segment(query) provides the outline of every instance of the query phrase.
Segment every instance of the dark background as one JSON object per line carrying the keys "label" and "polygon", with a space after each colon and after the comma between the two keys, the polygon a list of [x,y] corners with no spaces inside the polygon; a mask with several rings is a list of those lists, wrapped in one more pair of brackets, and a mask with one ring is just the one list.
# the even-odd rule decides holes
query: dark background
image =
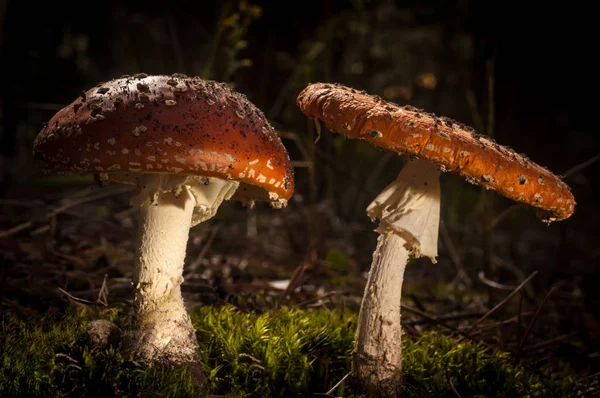
{"label": "dark background", "polygon": [[[259,217],[258,237],[275,236],[282,252],[270,248],[260,253],[232,243],[219,234],[211,250],[215,253],[242,249],[243,256],[277,264],[277,277],[288,279],[299,265],[309,263],[304,281],[313,281],[324,275],[331,278],[321,284],[354,289],[359,298],[363,280],[346,284],[322,269],[343,267],[342,275],[367,272],[376,237],[365,210],[371,199],[396,176],[406,159],[326,132],[316,146],[314,127],[295,106],[295,97],[310,81],[339,82],[404,105],[408,104],[467,123],[560,175],[583,163],[564,178],[578,202],[572,218],[546,227],[525,207],[515,208],[497,224],[490,237],[481,230],[481,223],[495,218],[513,204],[498,195],[485,195],[493,211],[483,211],[481,190],[451,175],[443,175],[442,226],[448,234],[441,238],[438,265],[419,259],[407,272],[407,283],[426,280],[457,284],[470,291],[501,297],[507,292],[491,292],[478,276],[481,270],[498,283],[515,286],[534,270],[540,272],[531,285],[531,304],[555,286],[552,328],[581,328],[592,348],[597,341],[600,295],[598,271],[600,224],[596,186],[600,177],[598,111],[597,17],[591,5],[577,1],[554,3],[464,1],[251,1],[169,1],[35,2],[20,0],[0,0],[0,186],[5,200],[56,200],[57,190],[66,194],[89,183],[49,183],[31,160],[32,143],[43,122],[89,87],[127,73],[170,74],[177,72],[230,83],[263,110],[281,136],[296,167],[296,194],[287,209],[276,212],[260,205],[251,212],[229,203],[216,220],[227,220],[234,232],[243,236],[252,217]],[[27,219],[30,214],[4,206],[0,227],[7,229]],[[13,276],[6,270],[20,259],[6,255],[3,262],[5,287]],[[229,274],[212,280],[213,285],[237,280]],[[11,235],[11,239],[30,239],[27,231]],[[14,288],[9,300],[19,300],[21,292]],[[272,226],[282,221],[288,227],[285,232]],[[35,238],[29,250],[42,250]],[[107,238],[118,246],[117,232]],[[495,257],[490,268],[484,258]],[[126,198],[117,204],[127,209]],[[197,227],[202,240],[206,231]]]}
{"label": "dark background", "polygon": [[[597,153],[595,111],[598,85],[593,39],[596,29],[593,8],[577,2],[540,7],[518,2],[437,1],[330,1],[290,4],[274,1],[255,2],[263,11],[239,37],[248,45],[239,50],[237,59],[250,59],[253,65],[228,74],[229,61],[224,48],[236,40],[236,33],[226,32],[216,38],[223,16],[237,11],[236,2],[158,1],[130,2],[104,1],[87,8],[76,2],[45,3],[2,0],[2,50],[3,154],[14,156],[19,144],[36,134],[18,129],[38,131],[34,122],[47,120],[56,107],[69,103],[83,90],[100,81],[139,71],[153,74],[179,72],[235,82],[238,89],[246,94],[277,123],[298,122],[299,116],[291,100],[306,81],[339,81],[382,95],[389,86],[412,87],[410,99],[395,95],[384,96],[399,102],[428,107],[432,111],[475,125],[473,111],[467,104],[465,90],[472,89],[481,113],[486,114],[486,61],[495,54],[496,105],[495,131],[499,141],[529,155],[536,161],[559,173]],[[423,89],[415,85],[420,73],[433,73],[439,81],[435,89]],[[312,60],[304,60],[308,49],[318,40],[325,46]],[[311,64],[306,72],[295,70],[303,60]],[[286,100],[275,109],[271,109],[282,94]],[[211,56],[215,59],[211,68],[205,65]]]}

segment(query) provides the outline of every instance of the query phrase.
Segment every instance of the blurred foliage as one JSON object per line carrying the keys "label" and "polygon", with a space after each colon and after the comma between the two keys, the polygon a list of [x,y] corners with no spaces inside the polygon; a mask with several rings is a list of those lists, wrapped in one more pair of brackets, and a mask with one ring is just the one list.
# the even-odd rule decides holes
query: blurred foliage
{"label": "blurred foliage", "polygon": [[348,258],[346,254],[342,250],[336,249],[331,249],[327,255],[326,260],[333,268],[339,270],[343,270],[347,268],[348,264]]}
{"label": "blurred foliage", "polygon": [[[218,23],[218,27],[213,39],[211,55],[206,62],[201,75],[203,78],[229,82],[233,78],[240,68],[247,68],[253,65],[252,60],[248,58],[238,59],[239,52],[247,47],[246,35],[251,24],[254,20],[260,19],[263,9],[259,6],[250,4],[245,0],[239,0],[237,3],[237,10],[233,12],[229,12],[233,1],[229,0],[223,8],[222,15]],[[220,50],[225,56],[223,63],[226,67],[222,74],[213,69],[216,55]]]}
{"label": "blurred foliage", "polygon": [[[7,71],[27,76],[26,82],[9,81],[0,84],[0,98],[11,98],[5,105],[1,143],[4,168],[0,180],[28,180],[39,172],[31,160],[31,145],[41,126],[61,106],[73,100],[81,90],[122,74],[179,72],[227,82],[248,95],[266,114],[280,133],[297,166],[297,199],[311,205],[327,200],[338,216],[350,223],[358,222],[367,225],[364,209],[377,192],[396,176],[404,160],[360,141],[332,135],[325,131],[317,145],[314,127],[295,106],[295,97],[309,82],[336,81],[379,95],[388,100],[411,104],[483,128],[487,108],[485,66],[495,41],[478,31],[478,8],[467,3],[448,1],[430,1],[419,6],[388,0],[328,1],[295,5],[289,12],[284,5],[269,1],[228,0],[219,4],[199,4],[188,0],[174,3],[152,1],[142,6],[137,3],[110,3],[97,8],[95,20],[84,23],[78,10],[67,1],[54,9],[39,8],[39,16],[32,16],[31,28],[19,24],[18,19],[28,11],[22,3],[10,2],[6,12],[7,43],[0,51],[11,63],[3,65]],[[444,178],[443,213],[453,222],[460,222],[477,207],[480,191],[456,178]],[[506,112],[516,112],[499,97],[497,122],[498,141],[510,144],[519,136]],[[528,152],[534,160],[555,162],[551,168],[559,172],[576,160]],[[525,139],[520,148],[538,150]],[[498,95],[509,95],[499,86]],[[507,202],[499,202],[496,207],[506,206]],[[42,19],[41,15],[57,15]]]}

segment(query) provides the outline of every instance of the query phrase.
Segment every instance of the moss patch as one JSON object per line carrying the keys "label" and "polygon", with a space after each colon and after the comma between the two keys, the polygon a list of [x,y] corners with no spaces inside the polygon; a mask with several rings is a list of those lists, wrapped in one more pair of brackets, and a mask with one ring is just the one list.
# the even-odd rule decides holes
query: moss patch
{"label": "moss patch", "polygon": [[[300,310],[281,310],[262,313],[245,313],[228,306],[219,308],[206,307],[194,313],[192,319],[197,330],[212,394],[236,397],[253,396],[269,397],[306,396],[327,391],[348,372],[356,319],[355,314],[320,309]],[[114,348],[94,349],[81,339],[88,320],[103,318],[122,324],[114,312],[100,313],[89,311],[74,310],[60,319],[48,317],[28,323],[12,318],[4,318],[0,332],[0,396],[158,396],[165,397],[200,396],[204,393],[195,388],[188,377],[181,371],[142,368],[139,364],[125,360]],[[418,339],[404,338],[406,397],[456,397],[457,393],[464,397],[482,396],[501,397],[569,397],[576,393],[575,383],[568,377],[555,375],[551,378],[512,362],[506,353],[490,350],[481,345],[469,342],[459,343],[437,332],[429,332]],[[336,392],[336,396],[353,396],[343,384]]]}
{"label": "moss patch", "polygon": [[205,308],[193,318],[207,367],[207,373],[212,383],[212,393],[217,394],[233,394],[237,396],[288,396],[293,393],[325,392],[327,387],[335,384],[347,373],[354,334],[355,317],[350,314],[343,316],[336,312],[315,309],[296,311],[282,310],[260,314],[238,312],[229,306],[217,311],[211,308]]}
{"label": "moss patch", "polygon": [[574,380],[566,375],[547,375],[514,363],[507,353],[489,349],[484,344],[467,341],[459,343],[437,332],[428,332],[415,341],[404,344],[404,357],[405,387],[408,391],[406,395],[412,397],[457,397],[457,393],[464,397],[565,397],[576,396],[574,389],[575,385]]}

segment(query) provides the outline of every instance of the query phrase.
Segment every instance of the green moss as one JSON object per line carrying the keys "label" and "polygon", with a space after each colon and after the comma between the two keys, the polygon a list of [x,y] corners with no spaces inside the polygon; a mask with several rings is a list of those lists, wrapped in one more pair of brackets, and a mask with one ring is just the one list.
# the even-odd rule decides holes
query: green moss
{"label": "green moss", "polygon": [[228,306],[218,311],[207,307],[192,318],[199,333],[199,339],[212,384],[213,393],[218,394],[233,393],[237,396],[287,396],[291,393],[309,393],[316,388],[323,389],[334,384],[345,375],[349,366],[349,357],[354,336],[354,316],[350,315],[341,318],[339,313],[320,310],[309,310],[295,311],[283,310],[261,314],[248,314],[239,312]]}
{"label": "green moss", "polygon": [[507,353],[488,349],[481,343],[466,342],[458,343],[436,332],[429,332],[413,343],[404,345],[404,359],[405,384],[410,397],[457,397],[456,393],[452,390],[452,384],[461,396],[479,397],[567,397],[575,395],[573,380],[568,377],[558,378],[547,378],[542,374],[528,370],[520,365],[515,365]]}
{"label": "green moss", "polygon": [[[348,372],[356,322],[355,314],[320,309],[300,310],[283,310],[261,313],[245,313],[228,306],[220,308],[206,307],[194,313],[192,319],[197,330],[212,393],[234,397],[257,396],[265,397],[306,396],[327,391]],[[99,313],[88,311],[73,311],[60,319],[49,317],[28,323],[11,318],[3,320],[0,332],[0,396],[113,396],[117,395],[174,397],[201,396],[202,392],[195,388],[184,372],[164,369],[145,369],[133,362],[125,360],[115,349],[95,349],[83,343],[81,337],[87,322],[92,319],[102,318],[121,323],[115,312]],[[575,390],[573,381],[567,377],[547,378],[520,365],[514,365],[506,353],[487,350],[484,346],[468,342],[459,343],[439,333],[429,332],[417,340],[404,339],[406,397],[457,397],[451,386],[462,396],[543,397],[569,397]],[[343,385],[335,395],[353,396]]]}
{"label": "green moss", "polygon": [[[180,371],[157,369],[144,369],[133,362],[127,361],[114,349],[95,350],[83,343],[81,338],[88,321],[99,318],[99,314],[89,311],[73,311],[59,320],[48,317],[39,320],[34,326],[12,318],[3,321],[0,333],[0,366],[1,370],[0,389],[0,396],[54,397],[75,396],[114,396],[124,392],[126,395],[149,394],[159,391],[161,396],[184,396],[194,392],[191,382],[187,376]],[[102,318],[119,322],[114,313],[106,313]]]}

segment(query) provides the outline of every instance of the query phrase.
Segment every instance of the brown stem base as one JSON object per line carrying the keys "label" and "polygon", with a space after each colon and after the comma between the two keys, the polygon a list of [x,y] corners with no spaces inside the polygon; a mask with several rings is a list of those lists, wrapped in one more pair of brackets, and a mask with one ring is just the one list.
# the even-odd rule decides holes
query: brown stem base
{"label": "brown stem base", "polygon": [[136,317],[131,328],[123,333],[121,344],[121,352],[125,357],[151,367],[185,368],[196,386],[206,386],[206,379],[202,367],[201,358],[194,328],[189,317],[186,313],[181,313],[175,317],[156,311],[154,313]]}

